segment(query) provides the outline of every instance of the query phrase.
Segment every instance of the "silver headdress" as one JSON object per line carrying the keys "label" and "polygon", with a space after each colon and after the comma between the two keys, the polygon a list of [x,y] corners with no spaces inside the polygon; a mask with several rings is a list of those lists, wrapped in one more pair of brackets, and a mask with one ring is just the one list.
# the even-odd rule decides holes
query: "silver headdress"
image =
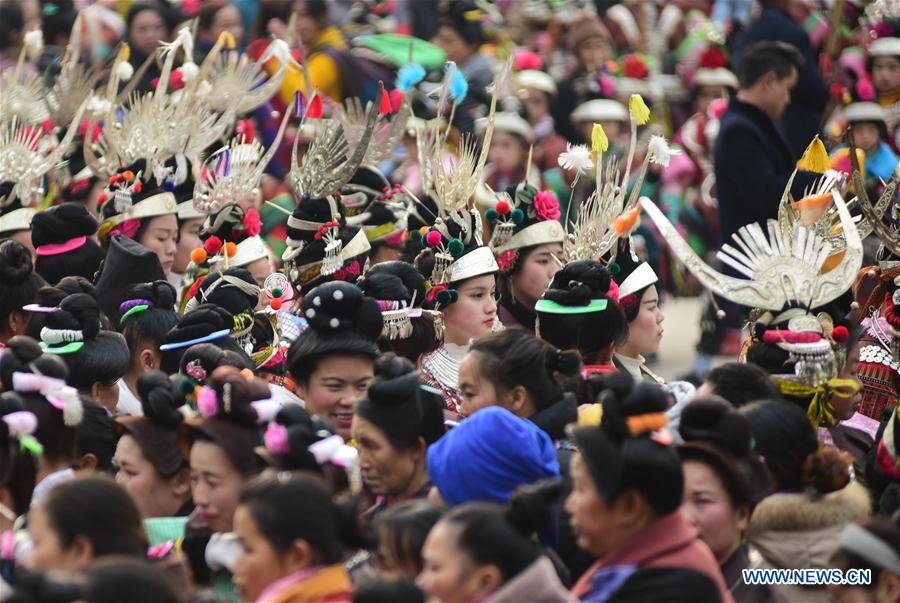
{"label": "silver headdress", "polygon": [[19,123],[32,124],[39,124],[50,117],[45,101],[47,94],[46,84],[36,69],[26,71],[24,67],[26,60],[36,61],[43,48],[43,39],[41,30],[34,30],[25,34],[23,46],[20,51],[15,68],[4,72],[0,78],[0,117],[7,119],[18,118]]}
{"label": "silver headdress", "polygon": [[[289,48],[283,40],[273,39],[257,62],[251,61],[247,55],[235,51],[222,53],[212,62],[207,80],[213,92],[209,96],[209,104],[213,110],[223,113],[233,110],[238,114],[251,112],[266,103],[279,89],[289,65],[297,65],[291,56]],[[263,66],[267,61],[274,57],[279,59],[279,69],[269,77]]]}
{"label": "silver headdress", "polygon": [[848,136],[850,143],[850,157],[852,172],[851,178],[854,186],[862,213],[875,235],[879,238],[883,245],[895,255],[900,257],[900,234],[896,229],[898,214],[896,204],[891,211],[892,225],[886,224],[883,220],[885,209],[894,198],[900,178],[900,167],[894,170],[891,180],[887,183],[881,196],[874,206],[870,202],[862,175],[855,147],[852,142],[852,136]]}

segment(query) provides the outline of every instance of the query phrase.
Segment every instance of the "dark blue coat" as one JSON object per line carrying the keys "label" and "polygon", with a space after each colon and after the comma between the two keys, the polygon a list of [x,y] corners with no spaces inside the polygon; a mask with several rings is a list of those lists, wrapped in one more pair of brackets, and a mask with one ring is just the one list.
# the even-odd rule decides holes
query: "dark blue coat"
{"label": "dark blue coat", "polygon": [[797,84],[792,92],[791,101],[781,121],[788,141],[794,152],[799,156],[819,131],[822,115],[829,98],[829,92],[820,75],[816,53],[814,53],[807,32],[789,14],[779,9],[767,8],[762,11],[758,19],[749,25],[747,29],[737,36],[734,45],[734,66],[739,66],[741,57],[746,46],[758,41],[780,41],[794,46],[805,58],[805,67],[800,71]]}
{"label": "dark blue coat", "polygon": [[[714,162],[722,241],[726,240],[743,225],[754,222],[764,225],[767,219],[776,218],[781,197],[799,156],[792,151],[786,139],[771,118],[756,106],[732,98],[726,111],[722,117],[714,151]],[[797,173],[792,190],[796,199],[815,178],[813,173]]]}

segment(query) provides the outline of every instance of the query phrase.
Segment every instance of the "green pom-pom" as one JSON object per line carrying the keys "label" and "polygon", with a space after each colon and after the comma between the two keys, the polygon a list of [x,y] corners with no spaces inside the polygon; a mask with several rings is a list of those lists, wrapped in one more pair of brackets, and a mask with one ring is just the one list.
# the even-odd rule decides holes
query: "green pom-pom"
{"label": "green pom-pom", "polygon": [[522,223],[525,218],[525,214],[521,209],[517,208],[518,209],[513,210],[511,214],[511,218],[512,222],[518,225]]}
{"label": "green pom-pom", "polygon": [[449,290],[442,290],[437,293],[435,297],[438,303],[444,305],[451,303],[451,294]]}
{"label": "green pom-pom", "polygon": [[417,242],[421,240],[422,236],[421,232],[417,229],[409,230],[409,234],[410,238],[413,242]]}
{"label": "green pom-pom", "polygon": [[272,296],[276,298],[280,298],[283,294],[283,292],[281,288],[280,288],[275,287],[272,291]]}
{"label": "green pom-pom", "polygon": [[186,396],[190,394],[194,391],[195,385],[193,381],[187,378],[183,378],[179,380],[179,390],[182,396]]}
{"label": "green pom-pom", "polygon": [[611,262],[608,266],[608,270],[611,275],[615,275],[619,273],[621,269],[618,263],[614,262]]}
{"label": "green pom-pom", "polygon": [[448,250],[454,258],[458,257],[462,254],[464,250],[464,246],[462,242],[458,239],[452,239],[448,245]]}
{"label": "green pom-pom", "polygon": [[499,215],[495,208],[490,208],[485,211],[485,216],[488,221],[493,224],[498,219]]}
{"label": "green pom-pom", "polygon": [[458,300],[458,294],[457,290],[453,289],[449,290],[448,291],[450,298],[450,303],[456,303]]}

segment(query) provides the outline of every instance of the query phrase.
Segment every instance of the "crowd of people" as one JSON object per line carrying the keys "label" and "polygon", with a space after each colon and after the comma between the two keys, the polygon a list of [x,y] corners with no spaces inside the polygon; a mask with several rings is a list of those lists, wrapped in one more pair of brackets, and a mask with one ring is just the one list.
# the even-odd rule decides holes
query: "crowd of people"
{"label": "crowd of people", "polygon": [[[896,2],[509,0],[0,0],[0,602],[458,603],[900,601],[900,314],[900,251],[897,148],[900,143],[900,7]],[[676,295],[703,297],[697,365],[683,380],[668,382],[650,369],[664,335],[665,301]],[[831,570],[848,579],[754,581],[747,570]]]}

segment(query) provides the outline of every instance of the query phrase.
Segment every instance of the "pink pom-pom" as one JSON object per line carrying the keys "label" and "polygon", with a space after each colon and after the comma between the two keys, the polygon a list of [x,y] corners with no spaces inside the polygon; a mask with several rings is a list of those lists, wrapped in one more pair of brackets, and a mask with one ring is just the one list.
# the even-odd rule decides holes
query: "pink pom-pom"
{"label": "pink pom-pom", "polygon": [[611,299],[617,303],[619,302],[619,288],[615,280],[611,280],[610,285],[608,291],[607,296]]}
{"label": "pink pom-pom", "polygon": [[514,67],[516,71],[529,70],[539,70],[543,68],[543,61],[537,53],[530,51],[519,50],[514,52]]}
{"label": "pink pom-pom", "polygon": [[282,404],[272,399],[265,399],[251,402],[251,405],[256,413],[260,423],[273,421],[278,413],[282,408]]}
{"label": "pink pom-pom", "polygon": [[208,418],[215,416],[218,411],[218,405],[215,391],[210,386],[202,386],[197,396],[197,405],[199,411],[203,417]]}
{"label": "pink pom-pom", "polygon": [[254,208],[249,208],[246,213],[243,220],[243,224],[245,233],[250,236],[256,236],[261,232],[262,222],[258,211]]}
{"label": "pink pom-pom", "polygon": [[267,450],[272,454],[283,455],[289,451],[288,440],[288,435],[286,427],[280,424],[274,422],[270,422],[264,434],[264,439]]}
{"label": "pink pom-pom", "polygon": [[442,240],[442,236],[439,232],[435,230],[431,230],[426,236],[426,243],[431,247],[436,247],[440,244]]}
{"label": "pink pom-pom", "polygon": [[26,435],[30,435],[34,433],[38,425],[37,417],[29,411],[16,411],[3,416],[3,421],[7,424],[10,435],[17,438]]}
{"label": "pink pom-pom", "polygon": [[875,100],[876,94],[874,87],[870,79],[866,78],[862,78],[857,81],[856,86],[855,86],[857,94],[862,101],[871,102]]}

